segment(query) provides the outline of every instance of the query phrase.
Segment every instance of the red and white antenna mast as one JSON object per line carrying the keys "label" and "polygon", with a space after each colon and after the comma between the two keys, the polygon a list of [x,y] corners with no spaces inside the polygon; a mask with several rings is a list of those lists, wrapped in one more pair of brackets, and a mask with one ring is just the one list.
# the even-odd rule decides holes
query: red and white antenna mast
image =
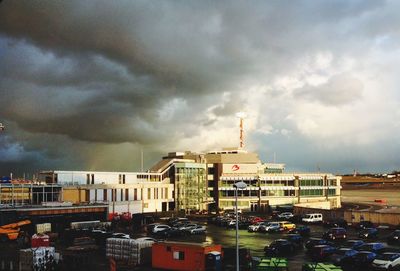
{"label": "red and white antenna mast", "polygon": [[244,119],[246,116],[247,115],[243,112],[239,112],[235,115],[240,119],[240,135],[239,137],[240,141],[239,148],[242,149],[243,149],[245,145],[244,144]]}

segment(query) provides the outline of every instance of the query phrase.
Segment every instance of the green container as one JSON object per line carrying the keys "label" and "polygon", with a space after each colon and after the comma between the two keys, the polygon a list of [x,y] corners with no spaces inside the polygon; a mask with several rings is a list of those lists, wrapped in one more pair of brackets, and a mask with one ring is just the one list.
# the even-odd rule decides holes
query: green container
{"label": "green container", "polygon": [[263,258],[257,266],[256,269],[258,271],[284,271],[288,270],[288,262],[286,258]]}
{"label": "green container", "polygon": [[303,265],[302,270],[303,271],[341,271],[343,270],[339,267],[329,263],[307,263]]}

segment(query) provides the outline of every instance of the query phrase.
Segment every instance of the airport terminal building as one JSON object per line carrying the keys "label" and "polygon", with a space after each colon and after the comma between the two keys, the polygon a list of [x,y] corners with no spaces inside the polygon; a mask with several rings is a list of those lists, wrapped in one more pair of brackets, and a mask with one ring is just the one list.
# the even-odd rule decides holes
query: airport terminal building
{"label": "airport terminal building", "polygon": [[163,211],[182,210],[188,211],[197,210],[217,211],[222,210],[233,210],[235,203],[235,191],[233,184],[239,181],[244,181],[247,185],[246,189],[238,191],[238,205],[240,209],[251,211],[265,211],[271,206],[290,204],[325,209],[337,208],[341,206],[340,197],[340,177],[327,173],[286,173],[284,164],[268,163],[262,163],[257,154],[239,148],[228,148],[220,151],[211,151],[206,153],[180,152],[173,152],[164,157],[146,172],[104,172],[82,171],[49,171],[40,173],[40,179],[49,184],[56,184],[62,187],[61,200],[76,203],[105,203],[109,205],[109,212],[121,212],[142,213]]}

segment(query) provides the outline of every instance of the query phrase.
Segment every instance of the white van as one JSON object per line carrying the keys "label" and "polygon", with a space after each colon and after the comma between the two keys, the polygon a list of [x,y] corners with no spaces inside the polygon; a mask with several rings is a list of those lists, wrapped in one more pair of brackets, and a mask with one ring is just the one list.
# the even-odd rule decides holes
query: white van
{"label": "white van", "polygon": [[310,223],[316,223],[321,222],[323,221],[323,217],[321,213],[314,213],[310,214],[306,214],[302,219],[303,222]]}

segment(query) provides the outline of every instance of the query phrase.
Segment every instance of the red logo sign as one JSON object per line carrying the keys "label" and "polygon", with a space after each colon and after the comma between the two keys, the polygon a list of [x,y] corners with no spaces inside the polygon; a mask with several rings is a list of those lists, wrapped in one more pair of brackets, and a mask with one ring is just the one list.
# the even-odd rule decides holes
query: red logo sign
{"label": "red logo sign", "polygon": [[239,165],[236,165],[236,164],[232,166],[232,171],[236,171],[240,169]]}

